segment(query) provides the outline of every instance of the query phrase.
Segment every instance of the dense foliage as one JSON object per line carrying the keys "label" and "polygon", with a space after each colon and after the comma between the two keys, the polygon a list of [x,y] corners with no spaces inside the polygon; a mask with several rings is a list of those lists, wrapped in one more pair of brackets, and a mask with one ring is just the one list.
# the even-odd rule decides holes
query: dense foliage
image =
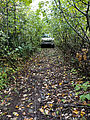
{"label": "dense foliage", "polygon": [[[28,1],[28,2],[23,0],[19,2],[18,0],[18,2],[14,0],[7,0],[5,1],[1,0],[1,16],[0,21],[1,25],[0,38],[1,36],[0,43],[0,58],[1,66],[0,70],[1,72],[0,74],[2,74],[2,71],[5,75],[9,72],[11,72],[8,70],[8,66],[10,67],[11,65],[11,69],[12,69],[16,70],[17,66],[17,63],[20,61],[18,60],[22,58],[24,59],[28,57],[34,52],[40,49],[39,45],[42,28],[42,25],[40,20],[39,13],[38,11],[34,12],[31,10],[29,5],[30,3],[30,1]],[[2,84],[3,78],[4,75],[2,75],[0,84],[3,85],[5,84]],[[7,78],[5,77],[4,77],[5,79]]]}
{"label": "dense foliage", "polygon": [[42,18],[43,27],[43,31],[47,31],[46,32],[51,34],[55,39],[55,42],[57,46],[61,49],[64,54],[65,58],[66,61],[70,60],[71,62],[77,70],[79,67],[79,71],[82,75],[89,76],[89,65],[90,51],[89,47],[90,41],[90,33],[89,35],[90,30],[90,26],[89,19],[90,15],[89,10],[90,2],[87,0],[70,0],[66,1],[60,0],[53,0],[48,9],[47,10],[47,6],[45,9],[43,2],[40,4],[44,7],[41,7],[41,12],[43,17]]}
{"label": "dense foliage", "polygon": [[78,95],[82,92],[81,91],[84,91],[80,98],[82,101],[90,99],[90,94],[87,92],[86,92],[89,87],[89,82],[88,82],[90,78],[89,76],[89,72],[90,66],[89,68],[90,56],[90,45],[89,47],[90,41],[90,33],[89,35],[90,29],[90,21],[89,23],[90,15],[89,9],[90,5],[90,1],[86,0],[54,0],[54,2],[52,5],[51,9],[52,9],[51,13],[51,17],[50,22],[51,26],[50,30],[51,30],[55,39],[56,43],[63,52],[65,56],[65,61],[68,63],[70,59],[70,61],[74,67],[75,69],[74,68],[75,72],[77,69],[79,76],[79,78],[80,76],[82,81],[83,79],[84,83],[82,82],[76,85],[74,84],[72,85],[76,86],[75,89],[76,91],[80,91],[78,92],[75,93]]}
{"label": "dense foliage", "polygon": [[56,1],[58,0],[54,0],[55,2],[55,3],[52,8],[52,18],[51,20],[52,24],[51,24],[53,28],[52,30],[53,30],[54,35],[57,39],[58,36],[58,42],[59,40],[61,45],[64,41],[67,46],[68,47],[74,49],[78,48],[78,50],[82,47],[88,47],[89,41],[89,36],[90,38],[89,34],[90,26],[88,22],[89,18],[89,7],[90,3],[87,1],[89,0],[87,0],[84,2],[80,0],[75,0],[77,1],[73,0],[63,1],[62,0],[58,2]]}
{"label": "dense foliage", "polygon": [[[74,69],[78,71],[82,78],[85,82],[84,84],[80,84],[75,87],[76,91],[82,89],[86,91],[89,87],[88,82],[86,82],[89,78],[89,62],[90,50],[89,46],[90,42],[90,34],[89,36],[90,28],[90,21],[89,23],[90,15],[89,7],[90,5],[90,1],[86,0],[52,0],[52,4],[51,2],[50,5],[48,1],[39,3],[39,7],[36,11],[32,11],[29,5],[32,1],[30,0],[1,0],[1,14],[0,21],[1,25],[0,38],[1,36],[0,43],[0,60],[1,64],[0,71],[0,89],[7,86],[5,85],[10,81],[10,77],[11,75],[12,77],[16,70],[18,62],[23,58],[24,59],[29,58],[32,54],[38,50],[40,50],[40,39],[42,34],[47,33],[54,37],[56,46],[57,46],[61,49],[64,54],[64,56],[67,63],[70,59],[70,63],[73,63]],[[88,94],[83,95],[85,96],[81,96],[81,100],[88,98]]]}

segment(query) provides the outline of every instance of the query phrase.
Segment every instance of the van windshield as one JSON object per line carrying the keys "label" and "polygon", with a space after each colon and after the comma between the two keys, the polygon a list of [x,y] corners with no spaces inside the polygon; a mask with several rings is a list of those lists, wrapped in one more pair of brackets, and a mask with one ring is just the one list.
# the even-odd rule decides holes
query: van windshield
{"label": "van windshield", "polygon": [[49,38],[49,35],[43,35],[42,38]]}

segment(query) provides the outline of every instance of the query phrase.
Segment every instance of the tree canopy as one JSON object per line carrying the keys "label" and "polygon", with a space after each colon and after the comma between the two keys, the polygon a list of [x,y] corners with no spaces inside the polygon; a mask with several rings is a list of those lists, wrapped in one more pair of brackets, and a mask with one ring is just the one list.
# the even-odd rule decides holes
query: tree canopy
{"label": "tree canopy", "polygon": [[[53,39],[54,37],[55,46],[62,54],[62,56],[57,56],[53,63],[57,69],[55,68],[54,72],[58,71],[58,68],[62,71],[61,69],[62,67],[65,73],[63,73],[64,77],[63,78],[65,78],[69,73],[74,76],[75,75],[79,76],[79,81],[75,79],[71,83],[73,87],[75,87],[76,94],[76,98],[75,99],[77,98],[83,102],[84,101],[83,105],[87,105],[86,107],[88,106],[88,102],[86,102],[90,100],[90,95],[88,91],[89,87],[90,87],[89,82],[89,74],[90,66],[89,68],[90,56],[90,1],[86,0],[48,0],[39,2],[38,6],[36,10],[33,10],[31,6],[32,0],[1,0],[0,3],[1,6],[0,21],[1,28],[0,33],[0,64],[1,62],[0,71],[0,90],[3,89],[7,88],[7,86],[11,83],[11,79],[17,86],[17,81],[18,73],[20,76],[20,71],[23,67],[25,63],[25,72],[28,70],[28,75],[33,69],[39,67],[41,71],[42,70],[40,66],[45,57],[41,51],[41,39],[44,34],[49,34]],[[56,87],[52,81],[52,85],[51,87],[56,89],[57,85],[59,89],[62,84],[63,83],[67,84],[67,81],[63,82],[63,79],[61,83],[60,84],[57,80]],[[41,62],[34,63],[39,60],[37,58],[37,55],[35,59],[31,57],[35,54],[35,53],[42,54],[39,58],[39,59],[43,58]],[[68,73],[66,73],[66,68],[64,65],[68,64],[67,63],[69,64],[69,69]],[[47,75],[46,77],[51,74],[53,76],[53,72],[47,70]],[[33,62],[32,67],[34,68],[30,68],[31,71],[29,71],[29,66],[30,66],[31,62]],[[41,113],[42,112],[44,108],[48,108],[45,106],[40,109]],[[55,56],[54,53],[56,53],[52,50],[51,56]],[[60,57],[62,57],[63,63],[61,66]],[[48,60],[49,62],[49,58],[47,59],[48,56],[46,54],[46,64]],[[79,113],[75,110],[73,110],[75,115]],[[47,63],[46,66],[50,66],[52,63]],[[50,87],[49,86],[45,85],[44,85],[45,89]],[[64,102],[63,98],[62,101],[58,99],[59,103],[60,101],[64,103]],[[35,73],[33,74],[30,75],[35,77]],[[84,113],[81,114],[82,118],[85,113]],[[30,60],[30,64],[26,61]],[[50,60],[52,62],[54,57]],[[50,93],[48,93],[48,96],[50,96]],[[64,97],[64,94],[62,94],[62,97]],[[56,114],[60,114],[57,111]],[[25,80],[27,79],[25,75]],[[42,73],[40,73],[41,77]],[[54,73],[55,74],[57,75],[57,73]],[[55,79],[55,75],[54,78],[52,79]],[[46,51],[48,51],[47,48]],[[70,69],[71,66],[72,69]],[[50,74],[48,73],[51,72]],[[1,110],[0,113],[1,115]],[[53,68],[53,64],[52,67]]]}

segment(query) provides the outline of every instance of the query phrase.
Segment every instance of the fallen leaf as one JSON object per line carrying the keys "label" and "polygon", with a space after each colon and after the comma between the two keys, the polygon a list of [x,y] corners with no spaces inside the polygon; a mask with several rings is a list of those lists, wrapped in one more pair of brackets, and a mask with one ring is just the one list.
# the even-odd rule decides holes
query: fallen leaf
{"label": "fallen leaf", "polygon": [[41,108],[39,109],[43,114],[44,110],[44,109]]}
{"label": "fallen leaf", "polygon": [[52,88],[55,88],[55,85],[52,85]]}
{"label": "fallen leaf", "polygon": [[52,105],[54,104],[49,104],[50,107],[54,106]]}
{"label": "fallen leaf", "polygon": [[44,108],[47,108],[47,105],[45,105]]}
{"label": "fallen leaf", "polygon": [[79,112],[76,110],[73,111],[74,114],[78,114]]}
{"label": "fallen leaf", "polygon": [[59,100],[58,98],[58,102],[61,102],[60,98]]}
{"label": "fallen leaf", "polygon": [[31,103],[28,104],[30,105],[27,105],[28,108],[33,104]]}
{"label": "fallen leaf", "polygon": [[62,94],[62,97],[66,96],[64,95],[66,94]]}
{"label": "fallen leaf", "polygon": [[8,118],[9,116],[9,118],[13,116],[9,115],[7,115]]}
{"label": "fallen leaf", "polygon": [[56,115],[54,111],[52,114],[52,116],[55,116]]}
{"label": "fallen leaf", "polygon": [[50,95],[50,93],[47,94]]}
{"label": "fallen leaf", "polygon": [[29,98],[27,97],[24,99],[27,100]]}
{"label": "fallen leaf", "polygon": [[82,110],[80,115],[83,117],[83,115],[86,113],[84,112]]}
{"label": "fallen leaf", "polygon": [[62,83],[59,83],[59,85],[62,85]]}
{"label": "fallen leaf", "polygon": [[33,118],[27,119],[29,118],[24,118],[24,120],[33,120]]}
{"label": "fallen leaf", "polygon": [[16,112],[13,112],[13,115],[18,116],[20,115]]}
{"label": "fallen leaf", "polygon": [[14,107],[17,108],[19,108],[19,106]]}
{"label": "fallen leaf", "polygon": [[33,120],[33,118],[28,119],[31,120]]}
{"label": "fallen leaf", "polygon": [[74,96],[77,98],[78,98],[78,96]]}
{"label": "fallen leaf", "polygon": [[86,100],[85,102],[84,100],[83,105],[87,105]]}
{"label": "fallen leaf", "polygon": [[21,108],[24,109],[26,107],[22,106]]}
{"label": "fallen leaf", "polygon": [[30,106],[31,105],[27,105],[28,109]]}
{"label": "fallen leaf", "polygon": [[24,112],[21,114],[26,115],[26,113]]}

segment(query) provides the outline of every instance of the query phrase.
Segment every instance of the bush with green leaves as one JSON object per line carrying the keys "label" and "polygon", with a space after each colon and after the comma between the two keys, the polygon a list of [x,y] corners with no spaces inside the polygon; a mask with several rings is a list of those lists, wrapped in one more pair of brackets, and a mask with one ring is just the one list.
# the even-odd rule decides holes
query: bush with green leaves
{"label": "bush with green leaves", "polygon": [[[22,0],[17,2],[17,1],[10,0],[8,1],[1,1],[1,15],[2,29],[0,33],[1,39],[0,43],[2,51],[0,51],[1,52],[1,56],[0,57],[3,56],[7,57],[9,55],[11,59],[13,53],[13,58],[16,53],[18,58],[18,54],[19,55],[24,57],[27,56],[31,54],[39,48],[40,43],[40,39],[42,28],[41,20],[39,15],[39,11],[34,12],[28,7],[32,1],[31,0],[29,1]],[[6,4],[6,8],[5,6]],[[9,9],[8,7],[9,5]],[[27,4],[24,4],[25,3]]]}
{"label": "bush with green leaves", "polygon": [[[0,68],[0,89],[7,88],[9,83],[10,83],[11,79],[15,80],[13,79],[15,79],[14,75],[16,71],[12,68],[8,67],[3,67],[5,68]],[[14,82],[14,81],[13,80],[13,82]]]}
{"label": "bush with green leaves", "polygon": [[[42,33],[42,25],[41,20],[39,14],[39,10],[35,11],[37,12],[31,10],[31,9],[29,6],[32,1],[33,0],[19,0],[21,1],[14,0],[10,0],[4,1],[6,0],[2,0],[0,1],[1,9],[1,17],[0,21],[1,25],[0,38],[0,60],[1,64],[0,81],[0,89],[6,86],[6,85],[8,81],[9,73],[11,74],[14,72],[10,70],[9,71],[7,67],[5,67],[5,64],[14,70],[18,69],[17,68],[18,58],[22,58],[23,60],[28,57],[29,58],[32,54],[38,50],[39,50],[40,46],[40,37]],[[5,68],[5,71],[3,71],[1,70]]]}
{"label": "bush with green leaves", "polygon": [[70,0],[66,1],[60,0],[55,0],[52,2],[52,6],[50,7],[51,11],[50,16],[50,25],[49,29],[52,33],[55,39],[56,43],[61,49],[64,52],[70,51],[70,55],[75,56],[76,52],[80,50],[81,50],[82,47],[88,47],[89,43],[89,39],[90,35],[89,34],[90,26],[88,21],[89,19],[89,8],[90,2],[87,0],[84,1],[84,2],[80,0]]}
{"label": "bush with green leaves", "polygon": [[[82,84],[77,84],[75,88],[76,91],[80,91],[78,92],[76,92],[76,96],[77,95],[81,93],[79,92],[83,90],[85,92],[89,89],[90,89],[90,86],[88,81]],[[88,99],[86,100],[90,100],[90,93],[83,93],[85,94],[80,95],[80,100],[84,101],[84,100]]]}

